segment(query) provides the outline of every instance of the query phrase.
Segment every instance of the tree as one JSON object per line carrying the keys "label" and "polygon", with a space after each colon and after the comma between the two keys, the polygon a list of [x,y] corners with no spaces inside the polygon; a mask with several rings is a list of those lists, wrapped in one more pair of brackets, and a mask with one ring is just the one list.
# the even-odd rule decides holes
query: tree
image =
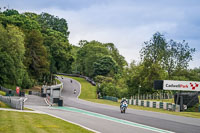
{"label": "tree", "polygon": [[109,51],[108,50],[102,43],[96,41],[92,41],[88,43],[87,43],[80,48],[80,49],[77,53],[77,64],[79,69],[80,67],[80,70],[79,71],[84,75],[92,77],[94,74],[94,62],[106,55],[109,55]]}
{"label": "tree", "polygon": [[45,31],[43,31],[44,43],[44,44],[46,47],[49,54],[50,66],[50,71],[51,73],[64,72],[68,73],[71,72],[71,66],[74,60],[74,58],[71,53],[72,47],[69,43],[66,37],[64,37],[62,33],[58,31],[50,30],[52,29],[48,29]]}
{"label": "tree", "polygon": [[11,25],[7,25],[7,26],[5,29],[1,24],[0,27],[0,62],[1,60],[0,69],[0,74],[1,84],[12,84],[21,86],[22,84],[23,77],[25,72],[25,68],[23,64],[24,52],[25,52],[24,41],[24,34],[16,27]]}
{"label": "tree", "polygon": [[[18,70],[13,64],[18,63],[20,64],[20,61],[16,61],[15,57],[18,58],[18,55],[22,54],[15,55],[14,52],[11,54],[2,50],[0,54],[1,60],[5,62],[5,64],[1,64],[0,67],[2,67],[2,74],[1,79],[2,83],[8,82],[8,77],[13,77],[14,73],[17,73],[19,80],[17,79],[12,83],[8,84],[21,84],[25,88],[32,85],[32,82],[39,83],[43,82],[43,80],[50,79],[50,73],[63,72],[71,72],[71,66],[74,59],[71,52],[72,47],[69,43],[68,38],[69,33],[67,23],[65,19],[61,19],[52,15],[46,13],[42,13],[41,15],[34,14],[36,13],[26,12],[21,14],[15,10],[7,10],[0,13],[0,22],[10,34],[10,30],[6,29],[11,25],[14,25],[19,28],[17,30],[23,33],[23,42],[25,38],[25,45],[22,45],[26,47],[20,50],[24,50],[23,54],[25,53],[25,57],[24,55],[20,59],[22,63]],[[10,40],[5,37],[8,34],[3,34],[4,31],[2,29],[2,44],[7,44],[7,41],[13,41],[16,37],[21,35],[16,32],[16,35],[10,36]],[[8,66],[13,73],[3,73],[8,70]],[[11,46],[10,48],[16,48]],[[19,36],[19,40],[21,39]],[[3,68],[4,66],[7,68]]]}
{"label": "tree", "polygon": [[[94,71],[94,76],[98,75],[102,75],[105,76],[109,74],[109,72],[112,76],[113,74],[117,73],[117,66],[115,62],[112,58],[112,57],[107,56],[103,56],[97,60],[93,63]],[[114,73],[112,74],[111,73],[112,71]]]}
{"label": "tree", "polygon": [[20,15],[19,14],[19,12],[17,10],[11,9],[12,10],[8,9],[2,13],[6,15],[5,16]]}
{"label": "tree", "polygon": [[141,49],[140,53],[142,61],[146,62],[148,64],[152,64],[158,62],[160,64],[161,64],[166,51],[167,45],[167,43],[163,35],[158,32],[156,33],[155,33],[150,41],[148,41],[144,42],[145,46]]}
{"label": "tree", "polygon": [[120,74],[123,70],[124,66],[128,65],[127,64],[126,60],[125,59],[122,55],[120,55],[118,50],[113,43],[108,43],[104,44],[107,48],[109,50],[110,54],[114,60],[117,64],[117,65],[119,68]]}
{"label": "tree", "polygon": [[14,10],[7,10],[3,12],[4,13],[0,15],[0,20],[3,22],[1,22],[5,27],[8,24],[12,24],[21,28],[21,30],[23,30],[25,32],[30,31],[34,29],[38,29],[36,30],[40,29],[40,27],[37,21],[35,20],[37,19],[33,19],[27,14],[29,13],[25,14],[19,14],[18,11]]}
{"label": "tree", "polygon": [[150,67],[153,64],[157,64],[161,65],[162,69],[166,70],[168,73],[168,78],[171,79],[173,74],[173,72],[177,71],[179,69],[187,69],[188,65],[188,64],[192,59],[192,55],[195,51],[195,49],[189,47],[188,43],[184,42],[186,41],[180,42],[178,43],[172,40],[171,39],[168,43],[166,40],[163,35],[158,32],[154,34],[152,39],[149,41],[145,42],[145,45],[140,52],[143,63],[145,63],[145,65]]}
{"label": "tree", "polygon": [[60,20],[56,15],[56,17],[47,13],[41,13],[38,18],[38,22],[40,23],[44,30],[45,29],[50,29],[61,32],[62,33],[68,38],[69,33],[68,28],[68,26],[66,20],[62,18]]}
{"label": "tree", "polygon": [[31,76],[40,80],[42,80],[44,75],[48,73],[49,73],[49,64],[47,56],[47,52],[45,46],[43,44],[43,38],[41,32],[37,30],[33,30],[27,34],[26,37],[26,41],[25,39],[26,45],[26,51],[25,55],[26,59],[24,61],[25,66],[27,67],[29,72]]}
{"label": "tree", "polygon": [[165,54],[163,57],[163,65],[166,70],[167,70],[169,79],[171,79],[173,74],[173,72],[180,70],[187,69],[188,65],[188,64],[192,59],[192,55],[195,51],[195,49],[189,47],[188,43],[184,42],[186,41],[180,42],[178,43],[172,40],[170,40],[168,44],[166,49]]}

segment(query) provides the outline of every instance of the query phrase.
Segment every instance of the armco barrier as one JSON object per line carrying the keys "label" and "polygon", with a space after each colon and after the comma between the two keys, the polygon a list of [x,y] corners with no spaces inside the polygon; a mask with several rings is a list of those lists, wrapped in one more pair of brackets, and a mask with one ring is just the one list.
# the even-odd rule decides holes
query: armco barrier
{"label": "armco barrier", "polygon": [[13,108],[20,110],[23,110],[24,108],[24,102],[22,98],[19,99],[17,98],[5,96],[0,96],[0,101],[1,101],[7,104]]}
{"label": "armco barrier", "polygon": [[110,100],[116,102],[118,102],[118,98],[110,96],[103,96],[103,99]]}
{"label": "armco barrier", "polygon": [[[131,99],[127,99],[128,103],[128,104],[141,106],[155,108],[170,110],[178,112],[180,112],[180,105],[170,103],[162,102],[149,101],[145,100]],[[200,107],[199,108],[200,110]]]}
{"label": "armco barrier", "polygon": [[61,73],[57,73],[60,75],[70,76],[74,77],[78,77],[86,79],[86,81],[87,81],[93,85],[94,86],[96,86],[96,83],[92,80],[94,79],[89,78],[89,77],[77,74],[69,74]]}

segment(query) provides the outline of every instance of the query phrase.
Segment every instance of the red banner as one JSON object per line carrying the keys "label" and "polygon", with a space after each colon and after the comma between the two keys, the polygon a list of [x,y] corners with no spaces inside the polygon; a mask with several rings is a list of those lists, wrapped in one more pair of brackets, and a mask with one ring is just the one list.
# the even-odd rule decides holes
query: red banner
{"label": "red banner", "polygon": [[20,91],[20,87],[16,87],[16,92],[18,95]]}

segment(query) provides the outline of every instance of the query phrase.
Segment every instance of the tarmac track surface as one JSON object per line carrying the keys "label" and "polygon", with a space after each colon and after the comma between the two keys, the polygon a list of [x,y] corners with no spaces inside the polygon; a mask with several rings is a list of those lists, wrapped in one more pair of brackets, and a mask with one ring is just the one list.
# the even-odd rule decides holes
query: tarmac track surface
{"label": "tarmac track surface", "polygon": [[[42,103],[42,98],[37,98],[41,102],[31,100],[30,96],[25,105],[34,109],[42,111],[68,120],[79,124],[97,131],[107,133],[112,132],[119,133],[124,132],[128,133],[135,132],[139,133],[148,132],[156,132],[154,131],[148,130],[116,122],[105,119],[92,117],[79,112],[79,113],[69,110],[69,107],[72,107],[76,109],[81,109],[83,110],[100,114],[121,120],[125,120],[130,122],[137,123],[165,130],[180,133],[200,133],[200,119],[171,115],[160,113],[131,109],[127,109],[126,114],[121,114],[119,108],[120,107],[116,107],[102,104],[94,103],[83,100],[77,98],[80,93],[80,84],[76,81],[72,79],[64,77],[63,78],[59,77],[59,78],[63,83],[64,85],[62,93],[63,100],[65,108],[61,109],[49,107],[45,106],[45,103]],[[34,107],[34,103],[41,103],[38,105]],[[76,94],[74,94],[74,89],[76,89]],[[36,99],[36,98],[32,98],[32,99]]]}

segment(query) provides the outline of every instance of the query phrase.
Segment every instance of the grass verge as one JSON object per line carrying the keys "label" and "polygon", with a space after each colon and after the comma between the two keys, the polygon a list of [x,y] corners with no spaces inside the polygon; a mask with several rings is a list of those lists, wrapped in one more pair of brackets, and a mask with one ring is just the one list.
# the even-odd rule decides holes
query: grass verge
{"label": "grass verge", "polygon": [[10,106],[0,101],[0,108],[12,108]]}
{"label": "grass verge", "polygon": [[2,91],[0,91],[0,95],[5,96],[6,94],[6,92]]}
{"label": "grass verge", "polygon": [[91,131],[89,131],[83,128],[78,126],[56,118],[43,114],[25,113],[20,112],[4,111],[0,111],[0,132],[7,133],[37,133],[62,133],[91,133]]}
{"label": "grass verge", "polygon": [[61,84],[60,80],[56,79],[55,79],[57,83],[57,84]]}

